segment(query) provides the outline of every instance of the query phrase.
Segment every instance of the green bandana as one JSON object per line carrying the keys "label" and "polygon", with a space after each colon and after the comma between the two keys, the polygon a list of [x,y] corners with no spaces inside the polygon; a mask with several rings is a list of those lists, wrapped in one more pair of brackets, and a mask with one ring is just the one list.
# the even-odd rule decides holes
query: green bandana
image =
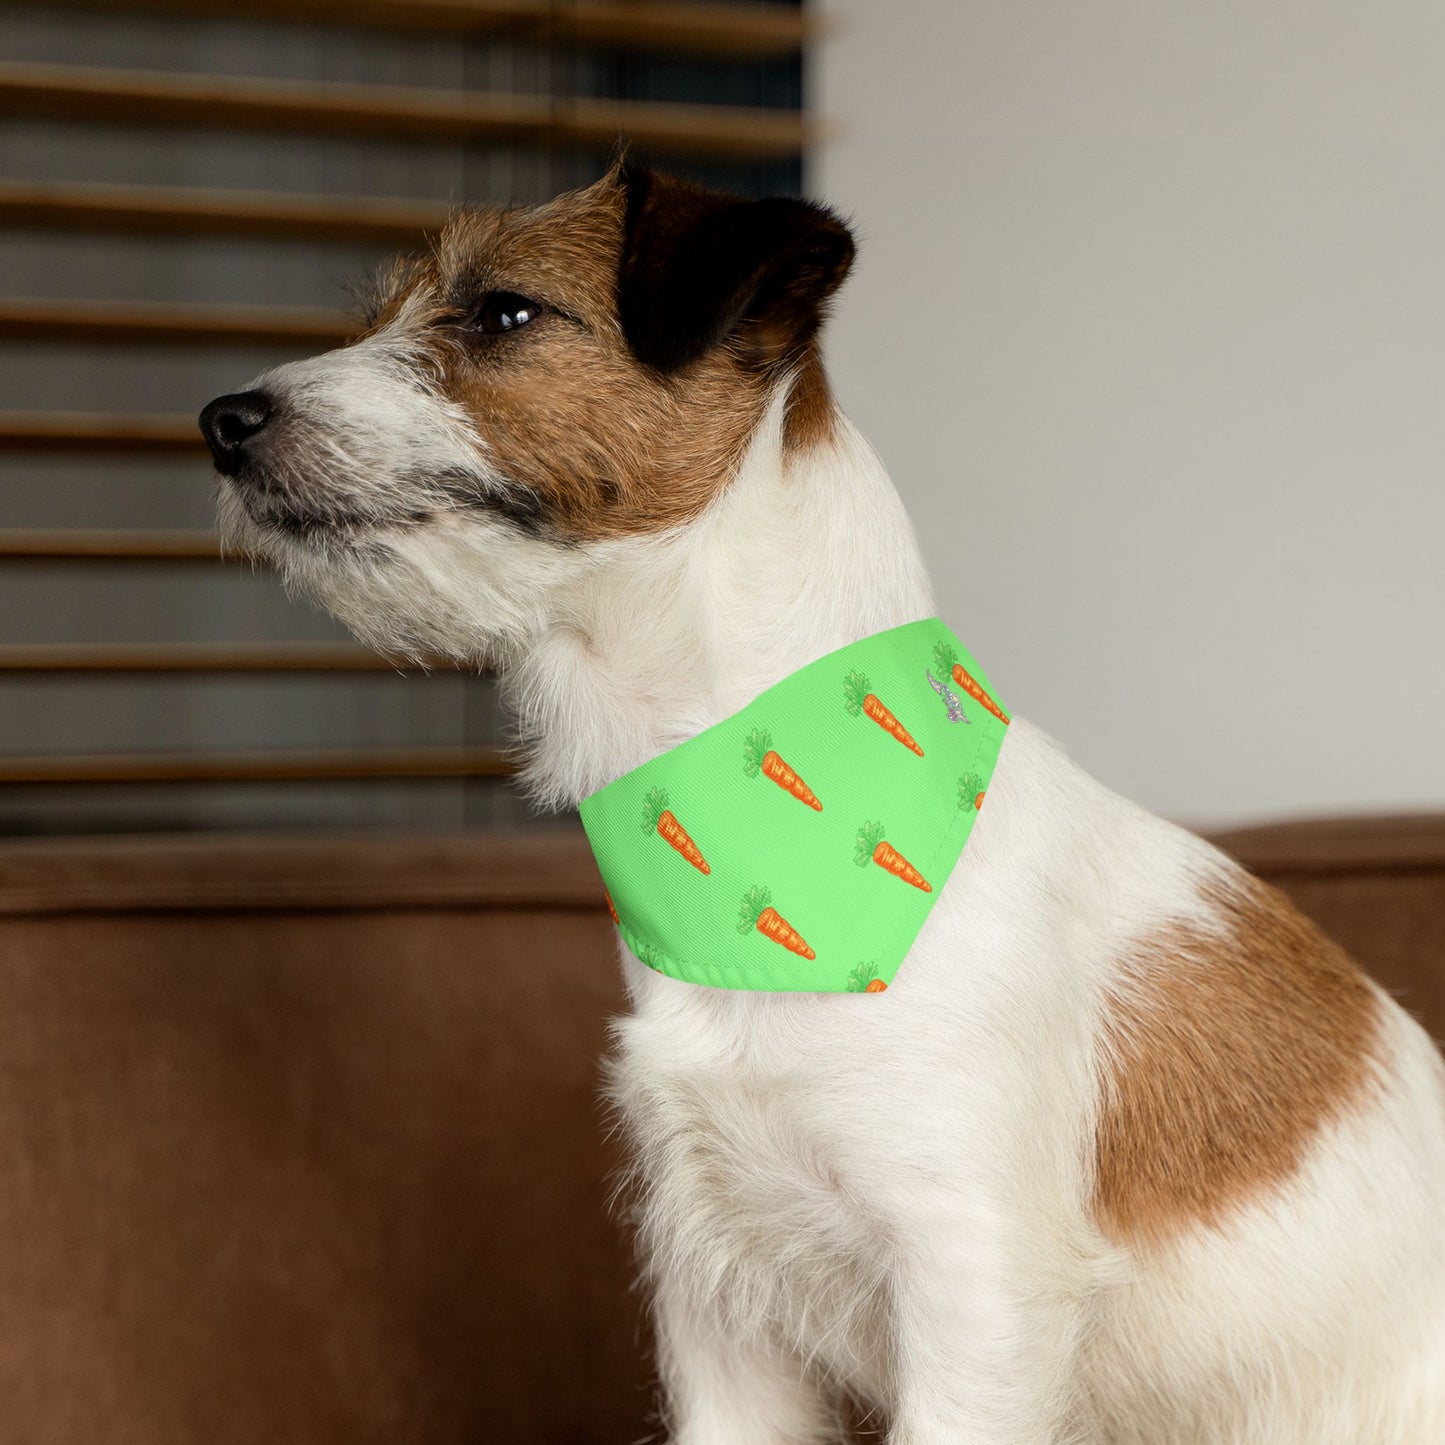
{"label": "green bandana", "polygon": [[932,618],[878,633],[814,661],[761,694],[741,711],[600,789],[580,803],[580,814],[608,891],[613,916],[629,949],[645,964],[682,981],[734,989],[772,991],[879,992],[891,982],[963,849],[988,785],[1009,720],[980,669],[946,626]]}

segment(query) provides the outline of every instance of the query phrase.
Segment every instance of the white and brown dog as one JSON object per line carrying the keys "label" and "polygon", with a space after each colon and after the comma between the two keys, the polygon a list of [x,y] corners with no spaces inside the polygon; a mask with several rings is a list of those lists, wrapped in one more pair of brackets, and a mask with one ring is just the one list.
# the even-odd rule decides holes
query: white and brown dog
{"label": "white and brown dog", "polygon": [[[1421,1445],[1445,1440],[1445,1068],[1424,1032],[1292,908],[1205,843],[1109,794],[1026,722],[1013,722],[975,834],[891,989],[875,997],[728,992],[679,983],[622,956],[635,1012],[618,1025],[614,1093],[635,1147],[669,1425],[676,1445],[801,1445],[835,1439],[845,1393],[876,1407],[896,1445]],[[276,369],[202,414],[219,472],[224,529],[384,651],[496,664],[530,752],[526,778],[540,799],[565,806],[740,709],[759,692],[822,654],[936,611],[908,521],[877,457],[832,404],[815,345],[821,314],[853,258],[848,230],[827,210],[792,200],[742,201],[622,165],[593,187],[531,210],[458,214],[431,255],[396,271],[362,340],[316,359]]]}

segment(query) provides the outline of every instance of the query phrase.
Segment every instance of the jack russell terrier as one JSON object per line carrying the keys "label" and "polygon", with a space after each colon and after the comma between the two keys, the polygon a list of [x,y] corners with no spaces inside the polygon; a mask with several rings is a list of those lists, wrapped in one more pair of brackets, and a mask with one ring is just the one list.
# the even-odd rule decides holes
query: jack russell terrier
{"label": "jack russell terrier", "polygon": [[460,212],[429,255],[394,268],[358,342],[269,372],[201,413],[219,474],[222,530],[387,653],[495,666],[526,745],[526,784],[547,805],[582,805],[619,918],[632,1013],[617,1024],[611,1093],[631,1141],[670,1439],[677,1445],[812,1445],[838,1439],[846,1400],[875,1411],[894,1445],[1424,1445],[1445,1440],[1445,1068],[1425,1032],[1291,906],[1203,841],[1113,796],[1000,703],[939,622],[909,522],[877,456],[833,404],[818,353],[819,324],[854,255],[849,230],[827,209],[792,199],[742,201],[622,161],[599,184],[530,210]]}

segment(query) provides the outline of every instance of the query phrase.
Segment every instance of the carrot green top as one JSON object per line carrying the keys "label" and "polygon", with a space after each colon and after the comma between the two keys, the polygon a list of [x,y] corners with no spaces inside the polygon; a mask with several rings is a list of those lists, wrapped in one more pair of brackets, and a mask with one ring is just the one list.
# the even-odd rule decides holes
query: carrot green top
{"label": "carrot green top", "polygon": [[[979,816],[1008,724],[985,675],[943,622],[931,618],[879,633],[818,659],[759,695],[741,711],[609,784],[583,801],[580,812],[629,950],[648,967],[687,983],[746,990],[877,993],[892,983]],[[957,661],[965,671],[965,688],[949,673]]]}

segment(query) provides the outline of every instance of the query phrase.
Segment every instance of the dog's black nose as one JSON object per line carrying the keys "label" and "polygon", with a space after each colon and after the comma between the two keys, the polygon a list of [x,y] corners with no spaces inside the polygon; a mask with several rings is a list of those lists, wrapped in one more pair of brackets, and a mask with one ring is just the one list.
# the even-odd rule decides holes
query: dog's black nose
{"label": "dog's black nose", "polygon": [[213,457],[216,469],[224,475],[231,476],[239,472],[244,456],[245,444],[265,427],[273,412],[272,398],[260,390],[222,396],[210,402],[200,413],[199,425]]}

